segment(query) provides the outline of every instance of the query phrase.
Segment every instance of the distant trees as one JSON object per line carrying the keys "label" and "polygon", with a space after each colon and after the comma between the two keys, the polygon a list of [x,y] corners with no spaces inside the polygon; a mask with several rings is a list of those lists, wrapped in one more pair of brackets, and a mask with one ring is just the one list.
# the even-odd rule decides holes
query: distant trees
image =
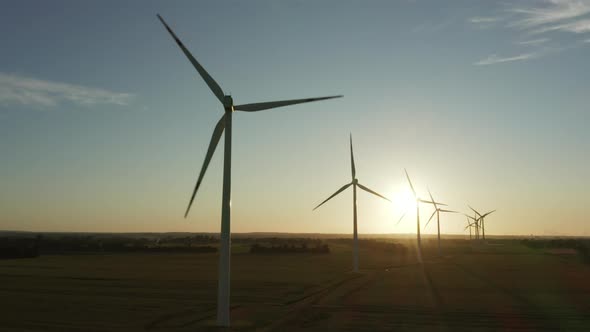
{"label": "distant trees", "polygon": [[[250,253],[257,254],[288,253],[306,253],[321,254],[330,253],[330,248],[329,244],[350,246],[354,245],[352,239],[345,238],[339,239],[330,239],[325,241],[318,239],[294,238],[261,238],[259,239],[250,239]],[[359,245],[362,250],[366,250],[383,252],[404,257],[408,255],[408,250],[406,246],[400,243],[385,241],[381,241],[373,239],[360,239]],[[241,240],[245,243],[245,238]]]}
{"label": "distant trees", "polygon": [[286,239],[269,238],[265,239],[257,239],[255,243],[250,246],[250,253],[257,254],[291,253],[289,254],[298,253],[325,254],[331,253],[328,245],[319,240],[311,239],[303,239],[299,238],[295,239]]}
{"label": "distant trees", "polygon": [[[400,243],[384,241],[373,239],[359,239],[359,248],[365,250],[378,251],[403,255],[406,255],[408,250],[406,246]],[[341,239],[335,239],[330,241],[351,246],[353,245],[353,239],[343,238]]]}
{"label": "distant trees", "polygon": [[184,237],[174,237],[156,238],[124,236],[115,234],[111,235],[79,235],[75,234],[59,235],[50,234],[45,236],[32,239],[28,237],[0,237],[0,258],[36,257],[42,254],[85,253],[108,252],[115,253],[119,252],[176,253],[213,253],[218,251],[216,246],[201,244],[211,242],[210,238],[206,236]]}
{"label": "distant trees", "polygon": [[[54,233],[46,233],[41,236],[34,237],[30,235],[12,235],[0,236],[0,258],[35,257],[45,254],[121,253],[216,253],[219,239],[216,235],[197,235],[182,233],[175,233],[153,234],[148,233],[132,234],[98,234]],[[288,254],[306,253],[311,254],[329,254],[334,247],[345,246],[352,247],[352,239],[346,238],[338,239],[334,238],[330,239],[278,237],[251,237],[241,236],[231,240],[238,247],[244,248],[252,254],[271,254],[275,253]],[[359,239],[360,249],[389,253],[396,255],[407,255],[408,250],[406,246],[396,242],[371,239]]]}

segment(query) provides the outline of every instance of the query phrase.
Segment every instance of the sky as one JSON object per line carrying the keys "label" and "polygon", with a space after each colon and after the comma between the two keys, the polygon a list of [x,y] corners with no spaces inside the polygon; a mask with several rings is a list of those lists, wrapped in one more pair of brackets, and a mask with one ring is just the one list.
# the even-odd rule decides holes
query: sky
{"label": "sky", "polygon": [[[407,169],[420,196],[426,198],[428,187],[436,199],[461,212],[470,212],[468,204],[481,211],[498,210],[486,219],[486,233],[502,235],[590,235],[587,213],[590,157],[589,107],[590,65],[590,1],[559,0],[489,1],[146,1],[5,1],[0,17],[0,230],[99,232],[220,232],[223,140],[219,145],[187,219],[183,217],[214,127],[224,110],[155,16],[160,13],[182,41],[236,104],[341,94],[344,98],[251,113],[236,112],[233,119],[232,192],[232,232],[352,233],[352,190],[345,191],[315,211],[311,209],[350,180],[349,136],[353,135],[358,182],[392,199],[393,205],[360,190],[358,197],[360,233],[415,233],[415,214],[403,168]],[[464,235],[465,217],[460,214],[442,215],[441,232]],[[422,226],[433,210],[425,206],[421,212]],[[433,234],[437,230],[433,222],[422,232]],[[399,217],[408,210],[406,217],[396,226]]]}

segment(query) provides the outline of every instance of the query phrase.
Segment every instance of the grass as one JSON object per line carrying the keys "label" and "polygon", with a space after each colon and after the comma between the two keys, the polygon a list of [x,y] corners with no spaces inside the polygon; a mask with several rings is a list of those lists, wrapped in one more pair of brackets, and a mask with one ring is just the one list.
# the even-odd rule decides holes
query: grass
{"label": "grass", "polygon": [[[590,330],[590,268],[576,257],[551,255],[540,249],[530,248],[510,240],[494,240],[495,245],[473,246],[465,240],[447,240],[443,242],[444,257],[437,259],[435,241],[424,240],[424,265],[417,264],[411,240],[405,240],[410,250],[406,256],[393,254],[366,247],[360,253],[361,274],[350,273],[352,254],[349,242],[329,241],[331,255],[298,254],[251,255],[243,246],[236,246],[232,258],[232,330],[288,331],[304,328],[315,331],[341,329],[366,331],[395,330],[462,330],[469,331],[562,329],[567,330]],[[164,253],[160,254],[127,253],[122,254],[50,255],[37,258],[0,261],[0,331],[189,331],[214,329],[217,269],[217,254]]]}

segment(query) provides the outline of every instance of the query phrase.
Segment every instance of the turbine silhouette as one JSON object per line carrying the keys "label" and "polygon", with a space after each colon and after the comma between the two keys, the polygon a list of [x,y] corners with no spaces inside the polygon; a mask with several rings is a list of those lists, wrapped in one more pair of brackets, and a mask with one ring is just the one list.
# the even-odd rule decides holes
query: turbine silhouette
{"label": "turbine silhouette", "polygon": [[356,172],[353,152],[352,139],[352,135],[350,135],[350,144],[351,166],[352,181],[339,189],[333,194],[313,209],[315,210],[334,197],[352,185],[353,187],[353,268],[354,272],[358,272],[358,245],[357,222],[357,206],[356,202],[357,192],[357,187],[358,187],[367,192],[377,196],[390,202],[392,202],[384,196],[366,187],[359,183],[356,177]]}
{"label": "turbine silhouette", "polygon": [[482,233],[482,238],[485,242],[485,222],[484,218],[489,215],[496,211],[497,210],[493,210],[483,214],[480,213],[470,206],[468,204],[468,206],[475,214],[479,216],[478,218]]}
{"label": "turbine silhouette", "polygon": [[467,217],[467,226],[463,229],[466,230],[469,228],[469,239],[472,240],[472,227],[474,227],[474,224],[469,222],[470,217],[469,216],[465,216]]}
{"label": "turbine silhouette", "polygon": [[457,213],[457,211],[442,209],[437,205],[441,205],[435,201],[429,189],[428,188],[428,192],[431,199],[431,201],[434,206],[435,210],[430,217],[424,227],[425,229],[435,215],[437,216],[437,223],[438,243],[438,255],[441,256],[440,234],[440,212],[447,213]]}
{"label": "turbine silhouette", "polygon": [[474,211],[474,215],[473,217],[467,214],[464,214],[466,217],[472,220],[473,220],[473,224],[475,236],[475,240],[479,240],[480,236],[479,237],[480,229],[480,217],[477,216],[480,214],[468,205],[468,207]]}
{"label": "turbine silhouette", "polygon": [[222,326],[230,326],[230,246],[231,234],[230,230],[231,218],[231,152],[232,130],[232,115],[234,111],[254,112],[274,108],[297,104],[317,101],[341,97],[337,96],[288,100],[235,105],[230,95],[225,95],[222,89],[218,84],[192,55],[160,15],[156,15],[210,89],[223,106],[225,113],[215,126],[205,158],[185,214],[186,219],[190,209],[221,136],[225,130],[224,152],[223,185],[220,248],[217,311],[217,325]]}
{"label": "turbine silhouette", "polygon": [[495,212],[497,210],[493,210],[486,213],[485,213],[480,217],[482,226],[482,230],[483,240],[485,240],[485,217],[486,217],[491,214]]}
{"label": "turbine silhouette", "polygon": [[[420,203],[435,204],[435,201],[429,201],[421,199],[416,192],[410,178],[406,169],[404,169],[405,174],[416,201],[417,235],[417,242],[418,260],[422,263],[422,249],[421,244],[420,223]],[[446,204],[436,202],[437,205],[446,206]],[[402,217],[405,216],[405,213]],[[400,219],[401,222],[401,217]]]}

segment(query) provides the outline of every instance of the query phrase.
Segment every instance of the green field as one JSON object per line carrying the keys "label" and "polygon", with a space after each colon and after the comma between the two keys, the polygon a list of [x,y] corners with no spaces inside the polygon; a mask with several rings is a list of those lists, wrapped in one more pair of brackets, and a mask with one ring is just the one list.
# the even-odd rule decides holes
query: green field
{"label": "green field", "polygon": [[[315,331],[341,330],[352,331],[454,331],[539,330],[590,331],[590,267],[574,254],[553,254],[541,249],[530,249],[513,240],[492,240],[486,245],[473,245],[467,240],[443,240],[444,257],[435,256],[434,240],[425,240],[424,264],[417,263],[411,241],[399,240],[411,247],[407,255],[399,255],[368,248],[362,249],[360,255],[361,273],[351,273],[351,248],[345,243],[328,241],[332,252],[328,254],[279,254],[259,255],[249,254],[247,248],[235,246],[232,258],[232,331],[285,331],[305,329]],[[214,330],[217,268],[217,254],[164,253],[160,254],[133,253],[103,254],[43,255],[37,258],[0,260],[0,331],[177,331]]]}

